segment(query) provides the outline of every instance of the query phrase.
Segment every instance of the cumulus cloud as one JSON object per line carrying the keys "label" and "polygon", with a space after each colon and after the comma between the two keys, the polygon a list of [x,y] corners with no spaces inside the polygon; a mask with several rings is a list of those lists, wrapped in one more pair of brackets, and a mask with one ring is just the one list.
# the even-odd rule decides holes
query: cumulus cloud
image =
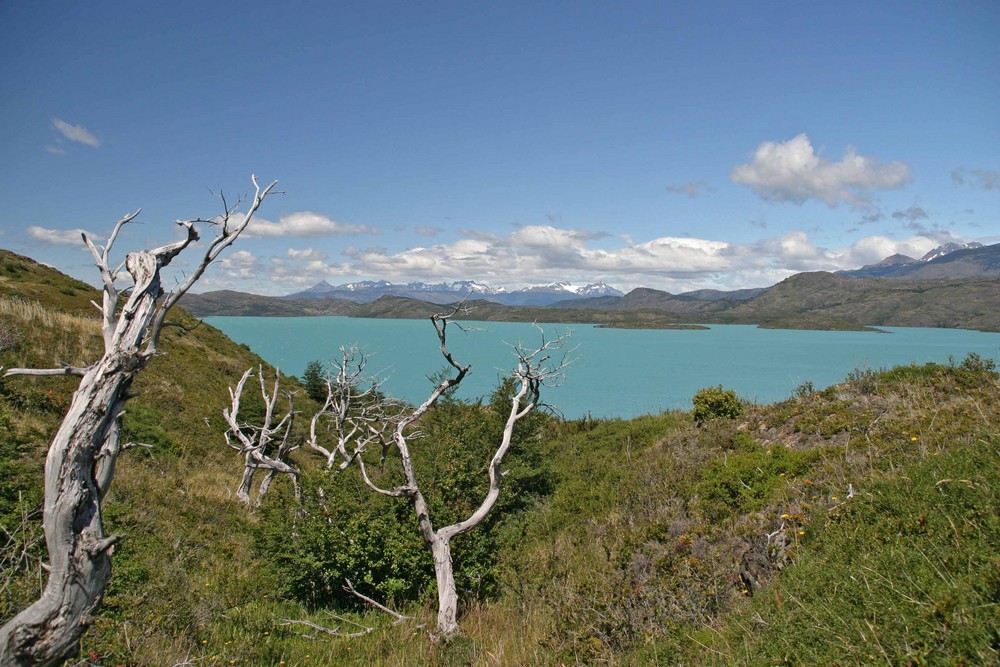
{"label": "cumulus cloud", "polygon": [[919,258],[942,243],[942,238],[933,238],[929,236],[918,235],[907,239],[897,240],[882,236],[874,236],[863,238],[846,248],[835,250],[828,253],[831,260],[838,269],[848,269],[876,263],[894,254],[900,254],[915,258]]}
{"label": "cumulus cloud", "polygon": [[703,191],[710,191],[711,189],[704,181],[693,181],[677,186],[667,186],[666,190],[671,193],[676,194],[683,194],[691,198],[697,198]]}
{"label": "cumulus cloud", "polygon": [[428,237],[434,237],[440,234],[444,231],[446,231],[442,228],[429,226],[417,226],[414,230],[417,234]]}
{"label": "cumulus cloud", "polygon": [[959,186],[967,184],[973,187],[978,187],[988,190],[1000,189],[1000,171],[985,169],[974,169],[970,170],[962,168],[951,171],[951,177],[954,184]]}
{"label": "cumulus cloud", "polygon": [[79,245],[83,248],[82,234],[86,233],[93,240],[100,240],[100,238],[81,229],[58,230],[45,228],[38,226],[29,226],[26,231],[35,240],[44,243],[54,245]]}
{"label": "cumulus cloud", "polygon": [[841,202],[854,206],[865,206],[871,203],[871,191],[879,189],[895,189],[911,181],[909,166],[896,160],[886,165],[875,158],[859,155],[854,147],[848,147],[842,161],[832,162],[817,155],[807,135],[803,133],[785,142],[763,142],[755,149],[752,163],[735,166],[730,175],[732,182],[748,185],[759,195],[768,201],[802,203],[813,199],[822,201],[834,208]]}
{"label": "cumulus cloud", "polygon": [[95,148],[101,145],[100,140],[82,125],[73,125],[58,118],[53,118],[52,124],[54,128],[62,134],[62,136],[71,141],[84,144]]}
{"label": "cumulus cloud", "polygon": [[240,250],[227,255],[218,263],[219,273],[225,278],[231,280],[252,280],[258,278],[261,268],[261,264],[258,258],[249,251],[245,250]]}
{"label": "cumulus cloud", "polygon": [[282,216],[277,223],[256,217],[251,222],[244,235],[250,237],[311,237],[357,235],[368,234],[377,235],[381,232],[370,226],[346,224],[335,221],[325,216],[308,211],[304,211]]}
{"label": "cumulus cloud", "polygon": [[323,260],[327,259],[328,255],[321,251],[312,248],[300,249],[295,249],[289,248],[287,251],[287,257],[293,260],[300,261],[304,261]]}
{"label": "cumulus cloud", "polygon": [[308,263],[283,261],[265,268],[272,283],[294,289],[329,277],[337,280],[382,279],[403,283],[416,280],[428,282],[474,279],[499,287],[517,288],[563,281],[582,284],[603,280],[624,290],[642,286],[677,292],[706,287],[725,289],[770,285],[801,271],[852,269],[879,261],[895,253],[919,257],[945,240],[946,233],[924,234],[901,240],[873,235],[844,248],[827,248],[814,244],[807,232],[797,231],[750,243],[741,244],[689,236],[666,236],[639,242],[620,242],[617,247],[593,242],[604,235],[548,225],[518,227],[506,235],[485,235],[394,252],[381,248],[347,248],[343,262],[334,263],[300,250],[293,255]]}

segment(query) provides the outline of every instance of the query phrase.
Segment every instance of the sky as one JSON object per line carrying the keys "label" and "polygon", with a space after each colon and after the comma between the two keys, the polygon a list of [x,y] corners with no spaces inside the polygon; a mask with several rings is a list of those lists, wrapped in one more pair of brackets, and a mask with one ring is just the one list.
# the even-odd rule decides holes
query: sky
{"label": "sky", "polygon": [[[641,286],[675,292],[769,286],[799,271],[853,269],[899,252],[916,258],[945,241],[1000,243],[1000,2],[977,2],[377,2],[100,2],[0,3],[0,244],[91,283],[99,278],[79,233],[105,238],[121,216],[142,209],[113,246],[112,256],[178,239],[177,219],[211,218],[222,211],[221,191],[232,201],[251,189],[251,175],[279,184],[243,237],[206,274],[195,291],[233,289],[261,294],[288,294],[325,280],[333,285],[377,278],[397,283],[472,280],[510,289],[560,282],[581,285],[603,281],[624,291]],[[176,272],[190,267],[194,254],[175,259]]]}

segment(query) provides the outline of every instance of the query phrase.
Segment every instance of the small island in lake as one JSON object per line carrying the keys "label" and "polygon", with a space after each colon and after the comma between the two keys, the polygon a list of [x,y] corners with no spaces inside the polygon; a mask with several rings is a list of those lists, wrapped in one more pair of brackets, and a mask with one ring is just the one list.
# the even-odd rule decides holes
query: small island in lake
{"label": "small island in lake", "polygon": [[595,325],[595,328],[633,329],[640,330],[709,330],[708,326],[693,324],[682,324],[644,321],[621,321],[619,322],[608,322]]}

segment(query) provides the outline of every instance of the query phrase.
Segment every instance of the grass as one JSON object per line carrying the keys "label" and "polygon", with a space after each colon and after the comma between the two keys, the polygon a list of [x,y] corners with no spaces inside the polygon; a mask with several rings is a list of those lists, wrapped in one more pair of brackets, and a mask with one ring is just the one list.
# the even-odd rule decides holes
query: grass
{"label": "grass", "polygon": [[[444,645],[427,640],[434,616],[433,589],[397,604],[411,618],[394,626],[389,616],[353,605],[314,606],[292,596],[255,538],[264,519],[281,513],[250,511],[234,498],[242,463],[222,442],[222,411],[229,386],[260,359],[204,324],[189,333],[173,328],[164,333],[163,351],[138,378],[124,423],[129,438],[155,445],[124,455],[104,511],[108,530],[125,534],[114,555],[114,574],[100,615],[83,642],[83,658],[106,665],[340,665],[787,664],[996,664],[1000,575],[997,500],[1000,381],[986,360],[856,371],[839,386],[806,391],[772,406],[746,406],[742,415],[696,423],[689,413],[675,412],[629,420],[546,421],[539,429],[537,472],[548,481],[530,502],[513,506],[498,522],[490,545],[497,585],[480,597],[462,592],[462,637]],[[44,558],[38,513],[43,455],[75,383],[69,378],[11,378],[0,384],[0,615],[6,619],[38,594]],[[88,361],[101,349],[88,292],[43,266],[0,253],[0,330],[31,333],[0,340],[0,364],[9,367]],[[281,619],[304,619],[329,627],[374,629],[356,640],[329,638]],[[455,441],[467,439],[478,414],[471,407]],[[279,506],[290,494],[282,479],[272,500]],[[313,471],[318,462],[299,451],[298,463]]]}
{"label": "grass", "polygon": [[966,447],[951,449],[907,467],[905,475],[889,475],[865,485],[860,494],[816,516],[808,526],[807,548],[770,588],[744,611],[732,619],[711,644],[726,658],[719,663],[772,664],[994,664],[999,660],[996,628],[1000,602],[1000,519],[995,511],[1000,504],[995,484],[1000,472],[1000,438],[977,440]]}

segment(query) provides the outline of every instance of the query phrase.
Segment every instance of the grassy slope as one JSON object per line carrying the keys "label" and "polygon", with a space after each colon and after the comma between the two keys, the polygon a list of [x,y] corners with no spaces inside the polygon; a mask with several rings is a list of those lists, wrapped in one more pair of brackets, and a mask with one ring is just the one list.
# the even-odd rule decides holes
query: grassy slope
{"label": "grassy slope", "polygon": [[[427,642],[419,626],[433,620],[430,604],[406,609],[415,619],[393,627],[383,615],[350,616],[378,629],[360,640],[307,639],[280,618],[310,618],[329,627],[339,621],[279,596],[275,577],[250,547],[255,518],[232,498],[240,467],[220,439],[225,388],[258,359],[207,325],[189,334],[168,331],[164,351],[141,376],[125,422],[131,438],[157,445],[153,452],[133,451],[124,456],[106,510],[109,529],[127,534],[115,555],[115,573],[102,616],[83,644],[103,664],[164,665],[189,660],[197,664],[668,664],[872,663],[984,664],[997,661],[996,617],[1000,586],[996,485],[1000,387],[996,375],[978,367],[909,367],[886,372],[857,372],[843,385],[769,406],[750,406],[742,417],[695,427],[686,413],[624,420],[551,423],[543,445],[556,485],[548,498],[510,521],[498,560],[503,572],[500,597],[466,606],[462,622],[467,637],[444,647]],[[38,503],[41,459],[74,383],[66,378],[5,380],[0,398],[0,518],[29,558],[4,548],[4,570],[24,575],[3,581],[0,610],[4,619],[38,591],[38,517],[18,521]],[[89,289],[27,260],[0,256],[0,332],[14,331],[0,353],[0,364],[36,365],[90,359],[99,346],[97,324],[85,318]],[[739,574],[744,555],[755,545],[766,555],[750,596]],[[24,307],[8,298],[24,293],[45,307]]]}

